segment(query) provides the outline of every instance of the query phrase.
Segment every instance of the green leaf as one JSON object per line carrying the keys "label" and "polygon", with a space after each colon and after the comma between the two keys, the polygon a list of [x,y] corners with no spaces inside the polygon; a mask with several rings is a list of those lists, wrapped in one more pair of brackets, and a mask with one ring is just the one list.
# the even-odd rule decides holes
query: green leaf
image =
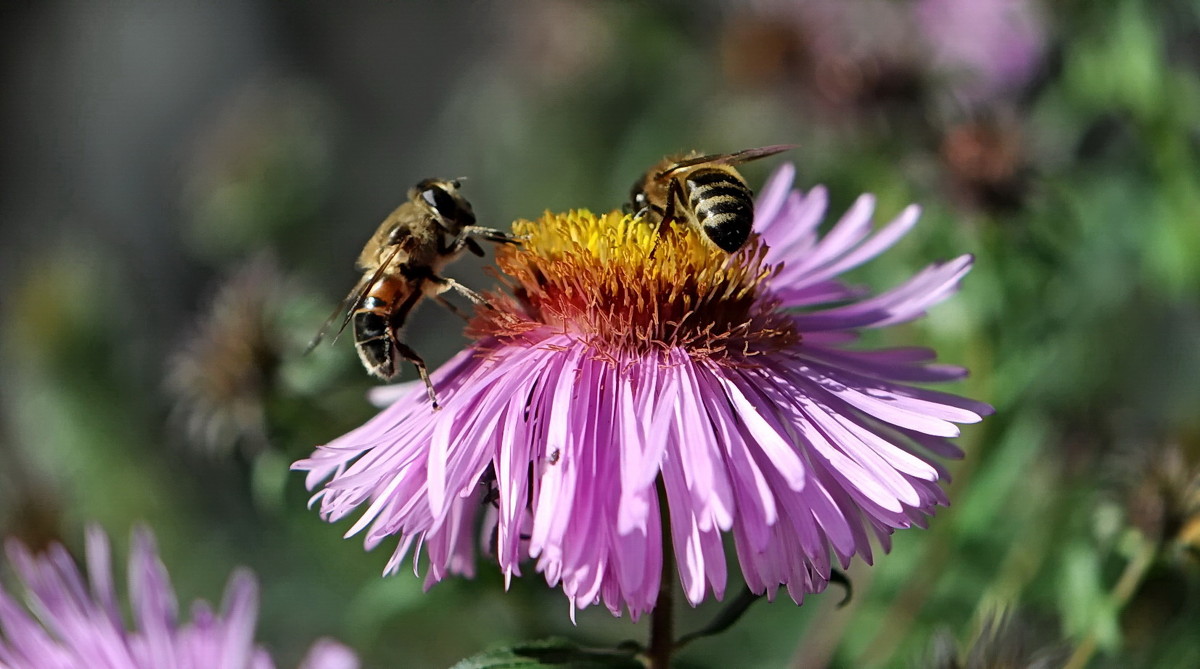
{"label": "green leaf", "polygon": [[538,641],[526,642],[485,652],[457,663],[452,669],[528,669],[569,667],[573,669],[644,669],[644,665],[636,659],[634,649],[585,649],[570,641],[558,637]]}
{"label": "green leaf", "polygon": [[1093,547],[1081,542],[1076,542],[1065,551],[1060,587],[1060,598],[1064,623],[1071,636],[1080,638],[1090,635],[1095,638],[1100,649],[1110,651],[1116,648],[1120,640],[1120,630],[1118,620],[1119,611],[1108,594],[1100,560]]}

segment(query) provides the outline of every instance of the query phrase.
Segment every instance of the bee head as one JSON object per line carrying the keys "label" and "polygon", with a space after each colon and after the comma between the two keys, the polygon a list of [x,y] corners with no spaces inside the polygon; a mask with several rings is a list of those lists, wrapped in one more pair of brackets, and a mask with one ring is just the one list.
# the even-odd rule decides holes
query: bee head
{"label": "bee head", "polygon": [[411,197],[429,208],[435,219],[448,233],[457,234],[463,227],[475,224],[475,217],[469,202],[458,193],[460,182],[456,180],[425,179],[414,187]]}

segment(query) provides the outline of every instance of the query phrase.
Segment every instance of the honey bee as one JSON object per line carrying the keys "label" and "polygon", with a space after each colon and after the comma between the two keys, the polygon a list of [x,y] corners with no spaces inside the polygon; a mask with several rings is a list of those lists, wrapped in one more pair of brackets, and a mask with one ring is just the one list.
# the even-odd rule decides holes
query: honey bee
{"label": "honey bee", "polygon": [[459,193],[460,183],[456,180],[425,179],[408,190],[407,199],[386,218],[365,245],[356,262],[361,278],[311,342],[307,350],[312,350],[320,341],[325,331],[338,315],[345,314],[338,335],[352,322],[356,349],[364,368],[371,374],[387,381],[397,374],[397,357],[412,363],[423,381],[434,409],[440,409],[424,360],[398,337],[408,317],[424,297],[430,297],[454,313],[466,317],[441,294],[452,288],[476,304],[485,303],[481,296],[453,279],[441,276],[441,270],[466,250],[483,257],[484,253],[476,238],[497,243],[518,243],[517,239],[499,230],[478,226],[470,203]]}
{"label": "honey bee", "polygon": [[668,156],[645,173],[632,187],[630,206],[633,211],[659,225],[660,234],[673,221],[688,223],[701,232],[711,242],[728,253],[734,253],[744,245],[750,236],[754,218],[753,193],[733,165],[769,156],[795,147],[795,145],[774,145],[727,154]]}

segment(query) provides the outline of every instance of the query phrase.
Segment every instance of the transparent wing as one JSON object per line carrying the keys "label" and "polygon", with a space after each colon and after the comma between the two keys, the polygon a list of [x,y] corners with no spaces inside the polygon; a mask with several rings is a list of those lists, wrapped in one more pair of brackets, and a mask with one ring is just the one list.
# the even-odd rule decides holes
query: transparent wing
{"label": "transparent wing", "polygon": [[352,319],[354,312],[362,302],[371,288],[382,276],[386,269],[390,265],[401,249],[397,244],[385,261],[379,265],[371,275],[364,275],[363,277],[329,316],[305,349],[305,354],[311,351],[321,342],[332,323],[340,314],[345,315],[332,341],[335,343]]}
{"label": "transparent wing", "polygon": [[759,159],[799,147],[794,144],[784,144],[748,149],[728,154],[713,154],[684,159],[673,164],[658,174],[659,178],[669,177],[673,172],[705,164],[720,165],[734,165]]}

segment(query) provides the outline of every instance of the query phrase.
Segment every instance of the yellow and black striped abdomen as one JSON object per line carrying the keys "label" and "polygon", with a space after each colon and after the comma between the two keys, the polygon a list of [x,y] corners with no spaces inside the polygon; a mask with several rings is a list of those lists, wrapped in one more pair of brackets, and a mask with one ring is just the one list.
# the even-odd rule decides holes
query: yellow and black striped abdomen
{"label": "yellow and black striped abdomen", "polygon": [[373,284],[351,313],[356,348],[363,366],[373,375],[386,380],[396,375],[397,332],[402,327],[408,315],[423,295],[418,286],[398,274],[382,277]]}
{"label": "yellow and black striped abdomen", "polygon": [[750,236],[753,223],[753,193],[733,168],[719,168],[707,167],[694,170],[685,177],[685,189],[689,207],[705,235],[716,245],[731,254],[741,248]]}
{"label": "yellow and black striped abdomen", "polygon": [[353,314],[353,324],[356,349],[365,368],[372,374],[384,379],[391,379],[396,372],[393,351],[394,334],[389,322],[391,305],[376,296],[367,296]]}

